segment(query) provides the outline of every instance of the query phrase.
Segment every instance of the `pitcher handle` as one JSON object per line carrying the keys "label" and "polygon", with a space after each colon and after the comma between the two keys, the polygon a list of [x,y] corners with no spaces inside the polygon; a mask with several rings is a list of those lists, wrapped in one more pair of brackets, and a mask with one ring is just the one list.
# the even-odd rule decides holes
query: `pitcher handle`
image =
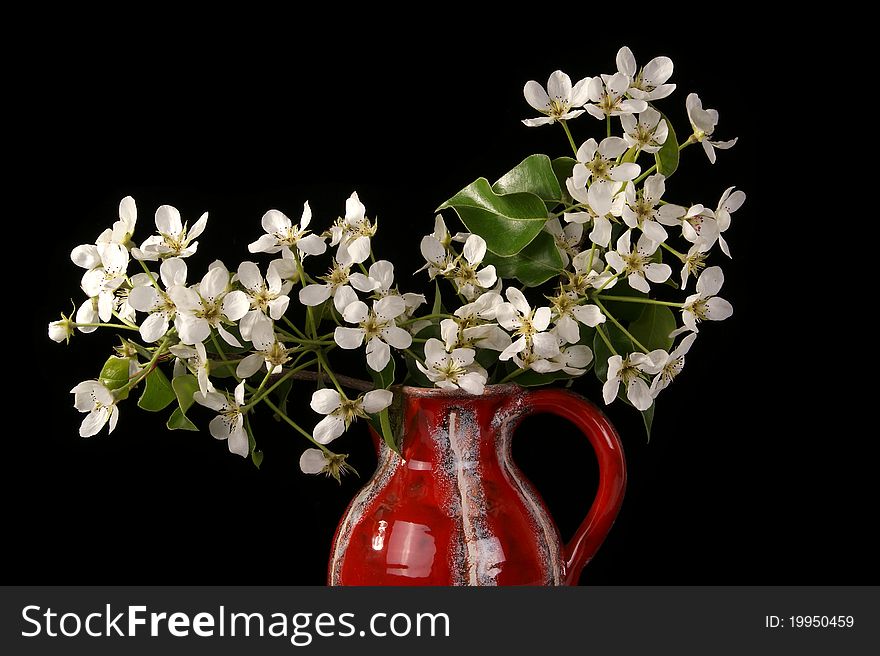
{"label": "pitcher handle", "polygon": [[529,391],[525,398],[525,413],[546,413],[558,415],[576,425],[589,440],[598,459],[599,481],[597,494],[587,515],[563,550],[566,569],[566,584],[572,585],[578,582],[582,569],[593,557],[608,533],[620,509],[626,485],[626,468],[622,446],[616,431],[605,416],[596,406],[577,395],[564,390],[553,388]]}

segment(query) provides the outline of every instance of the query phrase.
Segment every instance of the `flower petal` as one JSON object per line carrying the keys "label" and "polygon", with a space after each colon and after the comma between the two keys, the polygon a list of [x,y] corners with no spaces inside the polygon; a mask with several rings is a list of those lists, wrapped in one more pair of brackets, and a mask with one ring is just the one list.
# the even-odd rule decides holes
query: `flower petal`
{"label": "flower petal", "polygon": [[389,345],[377,337],[373,337],[366,345],[366,360],[369,367],[378,372],[384,370],[390,359],[390,349]]}
{"label": "flower petal", "polygon": [[330,388],[317,390],[313,394],[310,403],[310,407],[316,412],[320,414],[329,415],[341,406],[342,401],[341,396],[337,390]]}
{"label": "flower petal", "polygon": [[393,394],[388,390],[382,389],[378,389],[367,392],[364,396],[362,402],[362,406],[365,412],[369,414],[377,413],[391,405],[393,398]]}
{"label": "flower petal", "polygon": [[362,328],[335,327],[334,336],[334,340],[341,348],[350,350],[360,347],[363,341],[365,334]]}

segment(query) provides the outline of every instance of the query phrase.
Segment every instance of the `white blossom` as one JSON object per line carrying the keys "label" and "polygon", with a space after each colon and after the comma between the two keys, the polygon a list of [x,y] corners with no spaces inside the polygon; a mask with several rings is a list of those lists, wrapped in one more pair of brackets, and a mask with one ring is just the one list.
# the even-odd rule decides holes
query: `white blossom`
{"label": "white blossom", "polygon": [[479,295],[481,291],[489,288],[496,283],[497,276],[494,264],[479,268],[487,251],[487,245],[484,239],[478,235],[472,233],[467,239],[464,245],[462,255],[457,259],[455,267],[448,275],[455,284],[458,292],[468,300],[472,301]]}
{"label": "white blossom", "polygon": [[580,245],[583,237],[583,226],[581,223],[571,222],[563,228],[559,219],[555,217],[548,220],[544,226],[544,230],[553,236],[558,251],[563,263],[563,267],[568,265],[571,257],[575,256],[579,252],[577,247]]}
{"label": "white blossom", "polygon": [[652,241],[645,234],[641,235],[637,244],[634,248],[630,245],[631,230],[627,230],[618,240],[616,246],[616,251],[609,251],[606,255],[607,263],[619,274],[626,274],[628,283],[632,288],[645,293],[651,292],[649,282],[660,283],[665,282],[671,276],[671,269],[669,265],[652,261],[651,257],[660,245],[656,242]]}
{"label": "white blossom", "polygon": [[661,223],[668,226],[679,226],[682,230],[682,237],[692,244],[701,244],[706,251],[717,241],[719,234],[718,226],[712,210],[706,208],[701,204],[696,204],[686,209],[680,206],[672,204],[662,205],[657,215],[657,220]]}
{"label": "white blossom", "polygon": [[487,379],[487,372],[479,363],[475,362],[475,350],[468,348],[455,348],[449,353],[441,340],[431,338],[425,344],[425,365],[417,361],[418,368],[438,387],[444,389],[454,389],[459,388],[475,395],[482,395]]}
{"label": "white blossom", "polygon": [[134,230],[136,223],[137,214],[135,201],[131,196],[127,196],[120,202],[118,211],[119,219],[113,224],[112,228],[105,229],[97,239],[95,244],[86,244],[78,246],[71,251],[71,259],[76,265],[88,270],[93,269],[102,265],[99,247],[103,244],[116,244],[122,246],[126,246]]}
{"label": "white blossom", "polygon": [[587,89],[589,103],[585,105],[585,110],[598,119],[604,119],[609,116],[616,116],[644,112],[648,106],[644,100],[628,99],[625,95],[630,88],[631,78],[619,72],[612,75],[603,75],[592,78],[589,83]]}
{"label": "white blossom", "polygon": [[406,312],[405,300],[398,296],[387,296],[374,302],[371,310],[363,301],[356,301],[348,305],[343,312],[343,317],[348,323],[357,324],[356,328],[338,326],[334,333],[334,340],[342,349],[356,349],[366,342],[366,360],[369,367],[375,371],[382,371],[390,360],[390,346],[400,349],[408,349],[412,342],[412,336],[404,329],[396,326],[395,319]]}
{"label": "white blossom", "polygon": [[652,397],[656,398],[662,390],[666,388],[683,369],[685,362],[685,356],[690,349],[697,336],[694,332],[683,338],[676,349],[669,353],[664,350],[652,352],[651,360],[659,367],[659,371],[653,380],[650,389]]}
{"label": "white blossom", "polygon": [[659,372],[660,366],[652,360],[648,355],[640,353],[632,353],[625,358],[620,355],[609,356],[608,363],[607,379],[603,386],[603,399],[606,404],[610,404],[616,397],[621,383],[625,386],[627,398],[638,411],[645,411],[653,404],[653,398],[645,377],[653,375]]}
{"label": "white blossom", "polygon": [[[196,342],[194,346],[189,346],[182,344],[177,344],[170,347],[169,351],[177,358],[179,362],[185,363],[190,370],[195,372],[201,393],[205,394],[216,391],[209,379],[210,364],[204,344],[201,342]],[[184,371],[176,371],[174,376],[181,375]]]}
{"label": "white blossom", "polygon": [[312,217],[312,213],[307,200],[304,204],[302,215],[298,225],[294,224],[284,213],[273,209],[266,212],[261,219],[261,225],[266,233],[254,242],[248,245],[249,252],[254,253],[263,252],[273,254],[282,251],[291,252],[291,248],[295,246],[304,259],[307,255],[320,255],[326,251],[327,245],[321,236],[311,233],[307,229]]}
{"label": "white blossom", "polygon": [[249,452],[248,438],[244,428],[244,421],[241,408],[244,404],[245,382],[241,381],[235,388],[233,397],[215,391],[205,394],[201,392],[195,392],[193,396],[195,401],[202,405],[218,412],[217,416],[211,420],[209,427],[210,435],[219,440],[227,440],[228,449],[231,453],[246,457]]}
{"label": "white blossom", "polygon": [[665,177],[661,174],[653,174],[646,179],[642,188],[636,192],[634,185],[628,185],[625,193],[626,203],[622,210],[622,219],[629,228],[638,228],[651,240],[659,243],[664,242],[668,239],[668,234],[658,221],[662,210],[670,205],[657,207],[665,190]]}
{"label": "white blossom", "polygon": [[283,365],[290,361],[290,350],[285,347],[283,343],[273,337],[270,342],[262,342],[257,337],[253,343],[255,351],[241,360],[236,369],[236,375],[240,378],[248,378],[252,376],[264,366],[269,374],[282,373]]}
{"label": "white blossom", "polygon": [[629,48],[625,46],[617,52],[616,61],[619,73],[623,74],[631,80],[628,92],[633,98],[649,101],[653,101],[667,97],[675,90],[676,84],[666,84],[673,72],[673,63],[671,59],[665,56],[654,57],[644,68],[638,69],[633,54]]}
{"label": "white blossom", "polygon": [[387,408],[393,400],[393,396],[390,391],[383,389],[373,390],[355,399],[348,399],[344,397],[335,389],[320,389],[313,394],[310,405],[315,412],[326,415],[315,427],[313,434],[314,440],[320,444],[327,444],[342,435],[357,418],[367,418],[367,414],[375,414]]}
{"label": "white blossom", "polygon": [[289,290],[290,284],[283,282],[276,268],[269,266],[265,281],[260,273],[259,269],[255,263],[246,261],[239,265],[237,276],[244,289],[250,308],[242,318],[239,325],[242,337],[248,341],[257,340],[261,343],[273,342],[274,326],[273,321],[280,320],[288,308],[289,302],[285,287]]}
{"label": "white blossom", "polygon": [[591,249],[581,252],[572,259],[573,271],[567,270],[563,271],[566,281],[562,286],[565,291],[573,293],[577,296],[584,296],[589,289],[610,289],[616,284],[617,278],[606,270],[602,258]]}
{"label": "white blossom", "polygon": [[88,413],[82,422],[79,431],[80,437],[89,437],[97,434],[109,421],[109,432],[112,433],[118,421],[119,413],[113,393],[103,384],[97,380],[87,380],[76,385],[71,391],[74,395],[74,407],[82,413]]}
{"label": "white blossom", "polygon": [[729,318],[733,312],[732,305],[726,300],[716,296],[723,285],[724,279],[723,273],[720,267],[714,266],[705,269],[697,280],[696,287],[696,293],[686,298],[682,313],[682,319],[687,329],[693,332],[698,332],[697,323],[707,320],[718,321]]}
{"label": "white blossom", "polygon": [[182,220],[179,211],[171,205],[161,205],[155,213],[155,223],[159,234],[149,237],[141,244],[140,248],[132,248],[132,256],[139,260],[155,260],[173,257],[187,257],[195,253],[198,246],[197,238],[205,229],[209,214],[204,212],[190,230]]}
{"label": "white blossom", "polygon": [[686,289],[688,280],[690,275],[696,276],[704,268],[706,259],[711,245],[700,241],[690,247],[684,258],[681,271],[681,291]]}
{"label": "white blossom", "polygon": [[167,290],[177,309],[175,324],[182,343],[192,345],[202,342],[210,336],[212,328],[217,330],[220,336],[231,346],[241,347],[240,342],[224,328],[224,324],[236,322],[247,313],[250,305],[244,292],[237,290],[228,292],[230,273],[220,264],[209,269],[197,287],[174,286]]}
{"label": "white blossom", "polygon": [[734,191],[735,187],[729,187],[723,194],[714,213],[719,233],[718,240],[719,245],[723,253],[729,257],[732,257],[730,253],[729,246],[721,233],[725,232],[730,227],[731,221],[731,214],[741,207],[746,198],[746,194],[740,190]]}
{"label": "white blossom", "polygon": [[591,242],[603,247],[607,247],[610,241],[612,233],[612,225],[607,215],[615,212],[614,202],[618,202],[618,211],[622,211],[624,199],[622,194],[617,195],[619,202],[615,200],[613,186],[608,184],[593,184],[587,189],[575,185],[573,177],[566,179],[567,188],[572,197],[584,208],[575,212],[566,212],[562,215],[565,221],[581,224],[592,222],[592,229],[588,236]]}
{"label": "white blossom", "polygon": [[365,214],[366,210],[356,191],[347,199],[345,217],[339,220],[330,228],[331,238],[331,245],[338,247],[335,259],[342,265],[350,265],[364,262],[369,256],[371,251],[371,237],[375,234],[377,226],[368,219]]}
{"label": "white blossom", "polygon": [[302,472],[306,474],[318,474],[324,472],[332,462],[321,449],[313,448],[307,448],[301,455],[299,461],[299,465]]}
{"label": "white blossom", "polygon": [[350,273],[350,266],[334,261],[331,269],[327,275],[319,277],[325,284],[311,284],[302,288],[299,293],[299,299],[302,304],[308,306],[317,306],[332,297],[336,310],[342,313],[348,305],[358,300],[352,286],[363,292],[374,291],[379,283],[360,273]]}
{"label": "white blossom", "polygon": [[702,144],[704,150],[710,162],[714,164],[716,160],[715,149],[729,149],[737,142],[737,138],[727,141],[714,141],[709,139],[713,134],[719,118],[717,110],[711,109],[703,109],[701,100],[696,93],[692,93],[687,96],[686,105],[688,116],[693,128],[693,138]]}
{"label": "white blossom", "polygon": [[522,121],[528,128],[572,119],[582,114],[584,110],[575,108],[584,106],[588,99],[588,88],[591,78],[584,78],[573,86],[570,77],[558,69],[549,76],[546,90],[537,81],[531,80],[524,85],[524,96],[529,105],[545,116],[532,119],[526,119]]}
{"label": "white blossom", "polygon": [[496,310],[496,319],[503,328],[519,337],[499,355],[499,359],[505,361],[514,358],[516,363],[523,369],[535,359],[552,357],[560,353],[556,337],[547,332],[552,316],[551,309],[546,306],[532,309],[522,292],[515,288],[507,288],[506,295],[508,301],[499,305]]}
{"label": "white blossom", "polygon": [[578,188],[585,188],[588,181],[597,182],[626,182],[635,179],[640,174],[640,166],[633,162],[616,164],[615,160],[626,151],[628,147],[626,141],[619,137],[608,137],[598,143],[592,138],[585,141],[578,149],[576,155],[577,160],[572,172],[574,186]]}
{"label": "white blossom", "polygon": [[64,341],[69,343],[70,338],[75,334],[74,326],[75,322],[72,318],[67,316],[61,312],[61,319],[48,323],[48,334],[49,338],[58,343]]}
{"label": "white blossom", "polygon": [[556,295],[549,297],[551,311],[556,333],[561,339],[570,344],[577,343],[580,339],[580,331],[577,323],[579,322],[590,327],[594,327],[600,323],[605,322],[605,317],[598,307],[591,304],[580,304],[580,299],[576,293],[564,290],[560,290]]}
{"label": "white blossom", "polygon": [[454,270],[456,262],[456,255],[434,235],[425,235],[420,242],[420,251],[426,262],[416,273],[428,269],[429,279],[433,280],[437,275],[445,276]]}
{"label": "white blossom", "polygon": [[549,373],[561,371],[571,376],[582,376],[593,359],[592,349],[585,345],[567,345],[568,340],[559,334],[557,328],[549,331],[556,336],[559,344],[559,353],[551,358],[537,360],[531,364],[531,368],[538,373]]}
{"label": "white blossom", "polygon": [[440,323],[441,337],[447,350],[451,351],[456,348],[480,348],[498,351],[504,351],[511,343],[510,335],[496,324],[492,323],[477,323],[467,319],[457,318],[443,319]]}
{"label": "white blossom", "polygon": [[96,247],[99,258],[99,264],[85,273],[81,282],[81,287],[88,297],[97,299],[97,314],[102,322],[108,322],[111,318],[116,302],[116,292],[124,282],[129,260],[129,254],[126,248],[120,244],[110,243],[103,243]]}
{"label": "white blossom", "polygon": [[655,153],[659,151],[668,138],[668,125],[659,112],[652,107],[648,107],[645,111],[639,113],[638,118],[630,114],[622,114],[620,118],[624,133],[623,138],[629,148],[636,148],[640,151],[648,153]]}
{"label": "white blossom", "polygon": [[176,307],[167,290],[175,286],[186,286],[187,268],[185,261],[180,258],[170,258],[163,261],[160,267],[160,279],[166,291],[158,289],[150,283],[140,286],[135,286],[128,295],[128,303],[137,311],[148,313],[140,328],[140,336],[147,342],[154,342],[163,337],[168,331],[171,321],[176,317]]}

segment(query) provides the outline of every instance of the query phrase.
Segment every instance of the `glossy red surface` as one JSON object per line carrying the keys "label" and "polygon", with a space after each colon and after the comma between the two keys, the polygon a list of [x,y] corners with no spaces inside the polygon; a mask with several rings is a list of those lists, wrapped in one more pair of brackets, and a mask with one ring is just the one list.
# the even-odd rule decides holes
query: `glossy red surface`
{"label": "glossy red surface", "polygon": [[[596,407],[573,393],[557,389],[530,391],[511,385],[487,387],[484,395],[404,387],[398,392],[403,419],[402,458],[382,445],[376,473],[350,505],[337,530],[330,561],[329,582],[334,585],[569,585],[577,582],[582,569],[602,543],[620,508],[626,481],[624,455],[615,430]],[[538,413],[558,414],[575,424],[591,442],[598,459],[600,479],[596,498],[573,538],[563,546],[546,506],[510,458],[510,441],[521,418]]]}

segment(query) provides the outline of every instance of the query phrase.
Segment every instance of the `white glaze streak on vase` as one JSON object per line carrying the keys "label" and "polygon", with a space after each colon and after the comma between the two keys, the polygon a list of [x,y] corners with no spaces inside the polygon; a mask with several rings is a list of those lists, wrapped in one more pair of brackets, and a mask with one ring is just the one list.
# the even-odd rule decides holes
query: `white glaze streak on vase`
{"label": "white glaze streak on vase", "polygon": [[497,578],[505,559],[500,542],[491,529],[487,516],[487,504],[479,462],[479,451],[481,439],[478,422],[470,409],[458,408],[448,414],[448,429],[449,449],[452,453],[452,469],[450,473],[454,478],[457,495],[456,503],[459,507],[464,541],[466,546],[464,568],[467,573],[467,584],[474,586],[497,586]]}
{"label": "white glaze streak on vase", "polygon": [[513,433],[513,424],[519,413],[522,404],[518,403],[513,406],[511,414],[507,415],[500,413],[496,416],[497,422],[493,422],[499,435],[496,444],[499,461],[503,463],[503,469],[507,478],[518,490],[524,502],[533,526],[543,535],[545,548],[542,559],[545,569],[545,585],[562,585],[565,577],[564,564],[561,559],[561,547],[558,534],[542,504],[536,497],[535,491],[522,478],[522,474],[513,474],[518,471],[512,460],[511,442]]}

